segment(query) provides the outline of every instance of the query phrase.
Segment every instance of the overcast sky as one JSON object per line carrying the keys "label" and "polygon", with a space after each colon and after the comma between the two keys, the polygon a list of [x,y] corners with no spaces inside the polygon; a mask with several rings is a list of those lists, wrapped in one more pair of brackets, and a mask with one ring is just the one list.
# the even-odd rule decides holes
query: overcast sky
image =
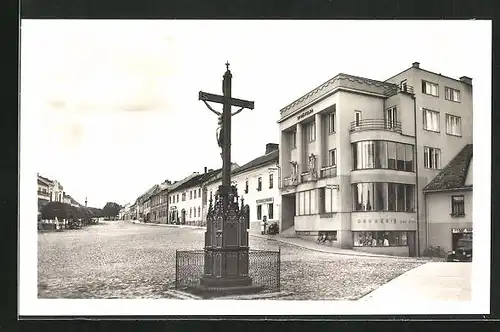
{"label": "overcast sky", "polygon": [[[422,68],[455,78],[465,75],[474,78],[474,112],[490,112],[491,24],[486,21],[223,21],[23,20],[21,26],[21,132],[31,123],[29,142],[21,141],[21,153],[30,155],[36,164],[32,169],[49,178],[59,180],[69,194],[83,204],[87,196],[90,206],[102,207],[108,200],[123,204],[133,201],[153,185],[166,179],[179,180],[193,172],[203,172],[203,167],[218,168],[222,164],[215,136],[217,119],[197,97],[200,90],[220,94],[225,61],[229,61],[233,77],[233,97],[255,101],[255,109],[244,111],[233,118],[232,135],[232,160],[241,165],[265,152],[265,143],[278,141],[279,134],[277,122],[280,109],[340,72],[380,80],[384,80],[418,62]],[[213,104],[220,111],[221,105]]]}

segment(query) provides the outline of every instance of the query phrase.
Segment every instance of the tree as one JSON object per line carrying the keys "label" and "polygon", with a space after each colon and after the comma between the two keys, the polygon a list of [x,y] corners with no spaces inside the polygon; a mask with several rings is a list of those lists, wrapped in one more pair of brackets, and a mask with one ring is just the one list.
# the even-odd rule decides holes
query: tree
{"label": "tree", "polygon": [[56,219],[54,218],[63,219],[68,219],[72,217],[73,212],[70,205],[60,202],[49,202],[43,207],[41,212],[42,214],[42,219]]}
{"label": "tree", "polygon": [[103,208],[102,211],[103,216],[106,217],[117,217],[122,207],[118,204],[114,202],[107,202]]}

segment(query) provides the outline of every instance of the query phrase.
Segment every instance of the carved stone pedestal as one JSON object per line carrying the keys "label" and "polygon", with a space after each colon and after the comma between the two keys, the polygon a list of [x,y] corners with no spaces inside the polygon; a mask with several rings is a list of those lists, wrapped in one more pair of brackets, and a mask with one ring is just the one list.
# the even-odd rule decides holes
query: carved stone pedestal
{"label": "carved stone pedestal", "polygon": [[249,261],[248,234],[247,230],[248,220],[248,215],[244,209],[243,198],[241,201],[241,208],[238,204],[238,196],[236,187],[232,186],[220,186],[215,196],[215,201],[213,205],[211,196],[207,216],[207,229],[205,235],[205,243],[204,274],[200,281],[200,288],[213,291],[230,291],[234,292],[239,290],[244,291],[253,290],[258,291],[257,288],[252,287],[252,279],[248,276],[249,268]]}

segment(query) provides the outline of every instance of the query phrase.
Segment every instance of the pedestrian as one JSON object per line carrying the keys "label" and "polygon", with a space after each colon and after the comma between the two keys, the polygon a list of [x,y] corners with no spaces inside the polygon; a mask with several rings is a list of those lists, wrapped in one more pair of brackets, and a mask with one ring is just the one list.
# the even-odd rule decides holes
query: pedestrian
{"label": "pedestrian", "polygon": [[387,236],[384,240],[383,246],[384,245],[385,246],[389,246],[389,242],[387,238]]}
{"label": "pedestrian", "polygon": [[261,222],[261,234],[264,235],[266,231],[266,224],[267,226],[266,220],[266,216],[264,216]]}

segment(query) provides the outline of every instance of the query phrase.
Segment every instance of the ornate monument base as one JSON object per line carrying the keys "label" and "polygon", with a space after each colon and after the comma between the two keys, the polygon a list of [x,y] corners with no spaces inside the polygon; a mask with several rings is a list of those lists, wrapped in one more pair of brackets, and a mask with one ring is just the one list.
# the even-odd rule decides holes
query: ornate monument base
{"label": "ornate monument base", "polygon": [[236,187],[232,186],[220,186],[215,196],[215,201],[213,205],[211,196],[207,216],[207,229],[205,236],[204,274],[200,281],[200,288],[210,291],[227,291],[236,292],[239,290],[243,292],[252,291],[258,291],[260,287],[252,287],[252,279],[248,276],[249,268],[249,261],[248,234],[247,229],[249,221],[248,214],[244,205],[243,199],[241,199],[241,209],[238,203],[238,196]]}

